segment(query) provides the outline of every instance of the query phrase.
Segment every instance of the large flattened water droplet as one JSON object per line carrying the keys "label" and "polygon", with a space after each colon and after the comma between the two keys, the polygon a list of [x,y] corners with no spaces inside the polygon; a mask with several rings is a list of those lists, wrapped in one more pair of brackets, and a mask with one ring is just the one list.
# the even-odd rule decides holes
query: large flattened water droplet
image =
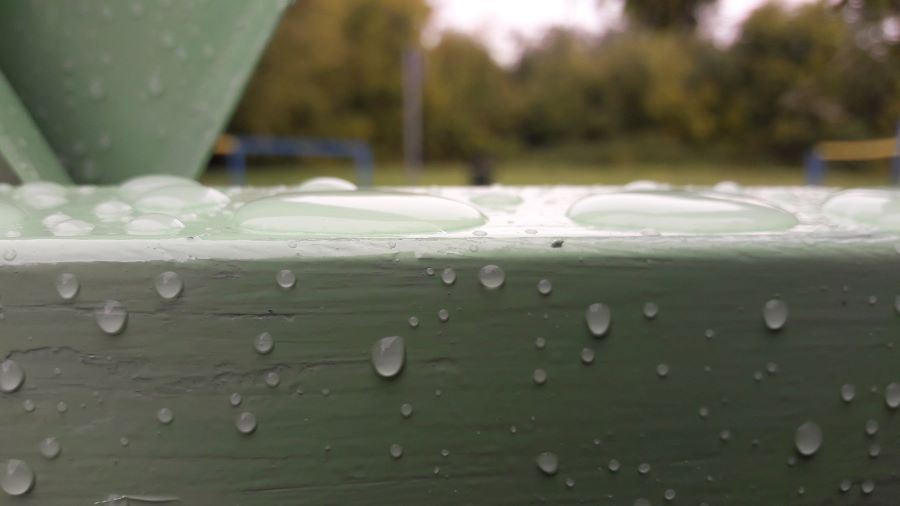
{"label": "large flattened water droplet", "polygon": [[315,177],[307,180],[297,187],[296,191],[301,192],[318,192],[341,191],[353,191],[357,190],[356,185],[344,179],[333,177]]}
{"label": "large flattened water droplet", "polygon": [[34,485],[35,475],[30,466],[24,461],[17,459],[9,459],[4,464],[0,470],[0,486],[7,495],[14,496],[20,496],[29,492]]}
{"label": "large flattened water droplet", "polygon": [[378,375],[385,378],[393,378],[400,374],[405,364],[405,348],[404,339],[399,336],[390,336],[379,339],[371,348],[371,362]]}
{"label": "large flattened water droplet", "polygon": [[135,201],[135,208],[144,213],[157,213],[173,215],[182,215],[190,213],[210,213],[227,206],[230,200],[225,194],[217,190],[197,185],[169,185],[147,192]]}
{"label": "large flattened water droplet", "polygon": [[609,307],[601,303],[595,303],[588,307],[585,314],[586,323],[591,333],[594,337],[602,337],[607,333],[611,323],[611,311]]}
{"label": "large flattened water droplet", "polygon": [[96,309],[94,314],[97,325],[104,333],[111,335],[116,335],[120,333],[125,326],[128,314],[124,306],[116,300],[107,300]]}
{"label": "large flattened water droplet", "polygon": [[885,189],[854,189],[840,192],[830,197],[822,206],[823,213],[830,218],[840,223],[855,225],[871,226],[880,230],[896,232],[900,230],[900,191]]}
{"label": "large flattened water droplet", "polygon": [[71,273],[61,273],[57,276],[56,283],[56,288],[60,298],[67,301],[72,300],[78,293],[80,289],[80,284],[76,276]]}
{"label": "large flattened water droplet", "polygon": [[93,224],[81,220],[73,219],[67,219],[54,224],[49,228],[52,234],[57,237],[71,237],[84,236],[90,234],[94,228]]}
{"label": "large flattened water droplet", "polygon": [[6,393],[10,393],[19,389],[23,383],[25,378],[25,372],[18,363],[10,359],[0,362],[0,391]]}
{"label": "large flattened water droplet", "polygon": [[166,214],[151,213],[138,216],[127,223],[126,227],[126,231],[129,235],[140,236],[167,236],[174,235],[181,231],[186,226],[181,221],[174,217]]}
{"label": "large flattened water droplet", "polygon": [[168,186],[194,186],[201,187],[199,183],[191,179],[170,175],[158,174],[160,175],[153,175],[141,176],[129,179],[120,185],[119,192],[126,200],[133,201],[154,190]]}
{"label": "large flattened water droplet", "polygon": [[243,206],[235,213],[234,220],[237,227],[245,232],[273,236],[378,236],[412,234],[425,234],[449,232],[477,227],[485,223],[486,219],[478,210],[464,203],[429,195],[365,191],[357,192],[334,192],[282,194],[253,201]]}
{"label": "large flattened water droplet", "polygon": [[819,425],[814,422],[806,422],[798,427],[795,433],[795,446],[797,451],[802,455],[808,457],[812,456],[817,453],[821,446],[823,438],[823,434]]}
{"label": "large flattened water droplet", "polygon": [[18,201],[27,206],[36,209],[48,209],[57,207],[67,202],[66,191],[65,187],[57,183],[42,181],[26,183],[15,190],[14,196]]}
{"label": "large flattened water droplet", "polygon": [[274,341],[272,335],[268,332],[262,332],[254,338],[253,346],[256,352],[262,355],[269,354],[273,350],[274,346]]}
{"label": "large flattened water droplet", "polygon": [[121,221],[130,216],[132,209],[130,205],[122,201],[112,199],[114,200],[108,200],[98,203],[92,210],[94,214],[100,221],[109,222]]}
{"label": "large flattened water droplet", "polygon": [[762,313],[765,324],[770,330],[775,331],[782,329],[787,322],[788,318],[788,307],[781,299],[771,299],[764,304]]}
{"label": "large flattened water droplet", "polygon": [[183,289],[183,283],[180,278],[175,272],[170,271],[166,271],[156,275],[154,282],[155,289],[161,298],[169,300],[177,298],[181,293]]}
{"label": "large flattened water droplet", "polygon": [[536,465],[541,472],[548,476],[554,476],[558,471],[558,458],[556,454],[552,452],[541,452],[536,459]]}
{"label": "large flattened water droplet", "polygon": [[798,224],[797,218],[788,212],[759,200],[710,192],[666,191],[627,191],[623,192],[590,195],[574,203],[567,212],[567,216],[580,225],[606,230],[636,232],[649,228],[664,233],[679,233],[700,234],[723,233],[772,232],[789,230]]}

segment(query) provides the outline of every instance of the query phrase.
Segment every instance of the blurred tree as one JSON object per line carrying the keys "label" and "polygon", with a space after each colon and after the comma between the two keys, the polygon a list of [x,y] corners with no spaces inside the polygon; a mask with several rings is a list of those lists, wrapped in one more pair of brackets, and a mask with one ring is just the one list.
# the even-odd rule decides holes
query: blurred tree
{"label": "blurred tree", "polygon": [[[638,25],[657,30],[677,29],[692,30],[697,27],[701,9],[715,3],[716,0],[625,0],[625,12],[629,19]],[[599,0],[603,2],[609,0]]]}
{"label": "blurred tree", "polygon": [[232,122],[232,129],[239,132],[327,137],[353,137],[371,141],[380,152],[397,156],[401,143],[401,53],[409,44],[417,44],[429,12],[426,0],[304,0],[289,8],[253,78]]}
{"label": "blurred tree", "polygon": [[428,53],[426,67],[425,106],[425,124],[426,152],[430,158],[468,158],[480,155],[490,155],[504,152],[513,142],[512,133],[518,108],[517,96],[509,76],[493,59],[481,42],[468,35],[450,32],[443,35],[439,44]]}

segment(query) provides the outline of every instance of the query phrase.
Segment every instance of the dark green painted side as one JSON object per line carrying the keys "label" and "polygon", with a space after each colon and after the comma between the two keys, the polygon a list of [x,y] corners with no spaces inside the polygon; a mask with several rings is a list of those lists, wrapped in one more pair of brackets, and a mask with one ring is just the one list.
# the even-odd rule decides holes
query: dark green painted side
{"label": "dark green painted side", "polygon": [[[771,255],[737,251],[715,258],[685,243],[678,254],[578,255],[563,246],[527,258],[472,255],[462,258],[363,257],[344,260],[296,257],[279,261],[30,265],[0,268],[2,351],[25,368],[28,377],[21,391],[0,395],[0,458],[24,458],[37,471],[36,487],[26,498],[0,497],[0,504],[88,505],[115,493],[181,497],[182,504],[633,504],[639,497],[661,505],[666,488],[677,492],[673,504],[746,505],[895,504],[900,494],[900,425],[884,400],[884,386],[900,380],[896,267],[900,259],[890,246],[861,248],[837,241],[826,255]],[[405,336],[408,359],[403,373],[392,381],[376,376],[368,357],[375,340],[392,335]],[[104,299],[119,299],[129,310],[127,329],[117,337],[103,335],[94,324],[92,309]],[[794,431],[803,422],[816,421],[824,431],[823,449],[809,459],[794,453]],[[612,330],[605,338],[592,338],[585,327],[584,310],[597,301],[613,308]],[[766,330],[761,315],[762,304],[777,295],[790,306],[789,324],[778,333]],[[171,303],[155,294],[152,278],[164,270],[175,270],[186,283],[183,295]],[[75,272],[83,288],[73,303],[59,302],[53,282],[59,272]],[[494,292],[478,284],[478,268],[494,262],[506,271],[506,284]],[[38,454],[38,443],[46,436],[57,436],[63,448],[59,458],[48,462]],[[247,437],[236,432],[233,419],[242,410],[254,412],[260,425]],[[559,455],[559,474],[545,477],[534,463],[544,450]],[[264,330],[274,335],[275,350],[265,357],[254,352],[252,338]],[[285,267],[296,272],[298,284],[288,292],[275,285],[274,274]],[[173,409],[175,422],[161,426],[154,415],[161,406]],[[458,271],[455,286],[443,286],[439,274],[445,266]],[[855,384],[858,396],[848,404],[838,393],[843,383]],[[661,310],[653,321],[641,315],[644,302],[655,302]],[[540,296],[535,286],[541,277],[553,281],[552,295]],[[536,367],[548,371],[548,383],[538,387],[531,378]],[[279,387],[267,387],[262,376],[275,369],[281,376]],[[585,346],[597,350],[594,364],[584,365],[579,356]],[[863,428],[868,419],[879,421],[880,432],[868,438]],[[859,483],[873,479],[875,491],[863,501]],[[388,449],[394,442],[403,446],[402,458],[392,459]],[[232,391],[244,396],[239,409],[228,405]],[[403,402],[415,407],[410,419],[399,414]],[[838,484],[852,479],[853,490],[841,495]],[[37,403],[33,414],[21,408],[25,398]],[[879,458],[867,456],[872,443],[882,446]],[[617,474],[607,470],[611,458],[622,463]],[[656,375],[659,363],[671,368],[666,378]],[[442,307],[451,313],[446,324],[437,319]],[[406,324],[411,315],[421,319],[418,329]],[[546,349],[536,349],[535,338],[546,337]],[[63,415],[54,408],[60,400],[69,404]],[[641,462],[652,468],[645,476],[637,471]],[[697,415],[701,406],[710,409],[706,420]]]}

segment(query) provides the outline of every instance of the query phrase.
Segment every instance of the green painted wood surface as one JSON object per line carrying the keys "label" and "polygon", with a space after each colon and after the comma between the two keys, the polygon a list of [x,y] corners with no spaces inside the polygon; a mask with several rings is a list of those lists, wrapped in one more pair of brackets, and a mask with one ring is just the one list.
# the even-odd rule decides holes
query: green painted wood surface
{"label": "green painted wood surface", "polygon": [[63,183],[72,181],[58,161],[30,116],[14,92],[0,69],[0,166],[5,166],[18,177],[21,182],[29,182],[41,180]]}
{"label": "green painted wood surface", "polygon": [[[900,381],[896,271],[898,237],[894,232],[836,226],[816,211],[830,191],[773,189],[755,194],[801,200],[798,229],[778,234],[611,235],[555,223],[556,210],[597,189],[522,189],[525,215],[483,208],[490,220],[481,236],[468,231],[423,237],[342,238],[249,236],[233,229],[228,212],[211,221],[197,220],[173,238],[129,238],[106,229],[81,238],[55,238],[32,231],[0,245],[1,355],[16,361],[27,373],[17,392],[0,394],[0,457],[27,461],[37,474],[33,490],[19,499],[0,495],[0,504],[90,504],[120,495],[178,499],[184,504],[649,504],[667,504],[666,490],[676,493],[672,504],[747,505],[895,504],[900,494],[897,411],[886,404],[887,387]],[[377,376],[370,359],[372,346],[384,336],[405,337],[405,369],[391,381]],[[119,336],[104,335],[95,323],[94,309],[111,298],[128,308],[127,326]],[[822,448],[810,458],[797,453],[795,433],[807,421],[822,427]],[[613,324],[606,337],[592,337],[584,313],[597,302],[610,306]],[[155,292],[154,277],[165,271],[175,271],[185,285],[180,298],[165,301]],[[787,325],[779,331],[768,330],[763,319],[764,304],[777,297],[789,306]],[[61,301],[54,286],[59,273],[75,273],[82,287],[74,301]],[[478,270],[491,263],[506,271],[503,287],[488,291],[479,281]],[[41,458],[37,445],[46,437],[57,437],[63,451],[54,461]],[[559,472],[549,477],[535,463],[543,451],[559,456]],[[259,424],[250,436],[236,431],[235,416],[252,411]],[[254,337],[271,332],[275,348],[265,356],[254,351]],[[462,200],[495,190],[430,189]],[[276,273],[289,268],[298,280],[291,290],[277,286]],[[268,194],[275,190],[232,192],[232,205]],[[71,190],[71,202],[55,212],[89,209]],[[171,408],[175,420],[163,425],[156,419],[159,408]],[[849,403],[841,399],[842,385],[853,385],[857,394]],[[94,202],[110,197],[104,188],[82,197]],[[440,277],[449,266],[458,276],[450,287]],[[549,296],[536,290],[541,278],[553,283]],[[647,302],[659,306],[655,319],[644,316]],[[533,381],[536,369],[547,371],[546,384]],[[243,396],[239,408],[228,403],[233,392]],[[586,347],[596,354],[591,364],[581,358]],[[277,387],[265,383],[271,371],[279,375]],[[408,419],[400,413],[405,402],[414,408]],[[403,448],[399,459],[389,453],[395,443]],[[866,434],[869,421],[878,422],[877,433]],[[871,481],[875,489],[865,496],[861,484]],[[853,486],[844,494],[838,488],[845,479]]]}
{"label": "green painted wood surface", "polygon": [[[83,0],[79,1],[13,0],[0,2],[0,68],[75,182],[114,183],[139,174],[164,173],[193,177],[201,173],[214,142],[230,114],[287,1],[283,0],[223,0],[147,1]],[[52,166],[41,159],[48,174],[53,175]],[[17,128],[21,122],[9,123],[4,119],[7,128]]]}

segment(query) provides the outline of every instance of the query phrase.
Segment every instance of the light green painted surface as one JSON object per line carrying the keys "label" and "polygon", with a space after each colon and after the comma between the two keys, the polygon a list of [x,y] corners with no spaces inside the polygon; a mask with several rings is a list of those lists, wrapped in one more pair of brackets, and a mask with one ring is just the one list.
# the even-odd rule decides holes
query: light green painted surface
{"label": "light green painted surface", "polygon": [[5,166],[15,173],[21,182],[29,182],[41,180],[65,183],[71,180],[58,161],[38,129],[5,78],[0,67],[0,166]]}
{"label": "light green painted surface", "polygon": [[[283,0],[195,0],[125,1],[103,0],[60,1],[50,0],[12,0],[0,2],[0,68],[75,182],[114,183],[139,174],[158,173],[195,177],[202,171],[213,144],[235,105],[287,2]],[[19,129],[22,121],[7,123],[4,112],[5,127]],[[53,176],[52,164],[41,169]]]}

